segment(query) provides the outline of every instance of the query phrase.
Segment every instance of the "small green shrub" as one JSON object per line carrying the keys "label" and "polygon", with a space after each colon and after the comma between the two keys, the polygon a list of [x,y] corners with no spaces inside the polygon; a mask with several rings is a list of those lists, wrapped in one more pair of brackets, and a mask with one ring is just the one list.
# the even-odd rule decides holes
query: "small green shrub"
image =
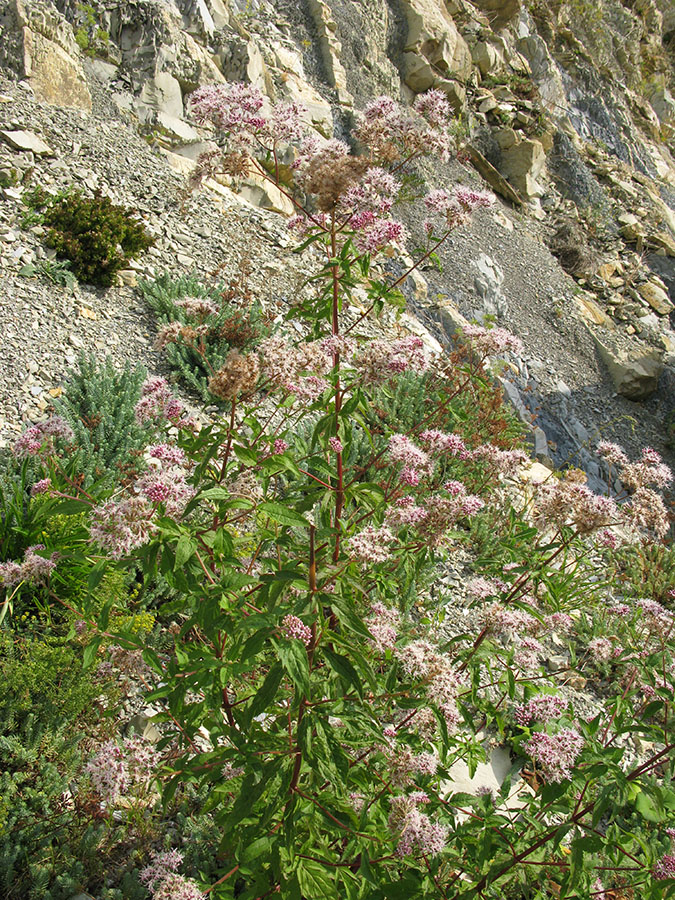
{"label": "small green shrub", "polygon": [[117,205],[97,191],[92,198],[87,198],[78,189],[52,196],[39,187],[26,195],[25,202],[37,213],[38,219],[48,229],[45,239],[45,243],[71,262],[73,273],[80,281],[103,287],[111,286],[117,272],[154,244],[154,239],[146,232],[142,223],[134,219],[132,210]]}
{"label": "small green shrub", "polygon": [[80,354],[78,369],[71,372],[62,397],[55,402],[56,412],[70,424],[75,434],[75,465],[87,484],[95,480],[119,479],[131,468],[138,468],[140,450],[149,442],[148,428],[137,425],[134,408],[141,395],[141,386],[148,372],[138,364],[133,370],[127,362],[124,369],[117,371],[110,358],[100,363],[91,355]]}

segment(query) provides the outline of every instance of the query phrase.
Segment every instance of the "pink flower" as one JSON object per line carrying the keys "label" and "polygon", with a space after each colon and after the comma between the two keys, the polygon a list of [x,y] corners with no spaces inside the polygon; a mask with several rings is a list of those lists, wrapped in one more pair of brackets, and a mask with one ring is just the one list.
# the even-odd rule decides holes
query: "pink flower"
{"label": "pink flower", "polygon": [[148,787],[154,775],[155,770],[159,762],[159,758],[152,744],[141,737],[135,736],[124,740],[121,746],[111,740],[104,743],[85,767],[93,786],[106,803],[113,803],[131,790]]}
{"label": "pink flower", "polygon": [[662,880],[675,878],[675,855],[671,854],[666,854],[656,863],[652,870],[653,877],[657,880]]}
{"label": "pink flower", "polygon": [[358,250],[364,253],[374,254],[391,244],[401,246],[405,243],[406,232],[402,223],[387,219],[377,219],[358,233],[355,238],[355,244]]}
{"label": "pink flower", "polygon": [[328,442],[332,450],[336,453],[343,453],[343,446],[339,438],[335,437],[331,437]]}
{"label": "pink flower", "polygon": [[430,462],[428,455],[414,444],[407,436],[400,434],[396,434],[389,438],[389,455],[392,461],[396,463],[402,463],[411,469],[425,471],[429,470]]}
{"label": "pink flower", "polygon": [[141,390],[141,397],[135,408],[136,422],[140,424],[164,419],[177,424],[183,413],[183,407],[179,400],[173,396],[168,384],[164,378],[157,377],[145,381]]}
{"label": "pink flower", "polygon": [[118,501],[109,500],[93,509],[91,515],[90,538],[105,550],[114,558],[120,558],[146,543],[155,529],[155,525],[152,521],[153,509],[144,498],[133,497]]}
{"label": "pink flower", "polygon": [[157,459],[174,466],[181,466],[185,464],[186,458],[184,451],[180,448],[173,444],[161,443],[163,444],[152,445],[147,448],[148,455],[153,458]]}
{"label": "pink flower", "polygon": [[53,449],[53,445],[51,439],[55,438],[66,444],[72,443],[74,439],[74,431],[62,417],[54,416],[44,422],[32,426],[25,431],[14,444],[13,450],[15,455],[19,457],[35,456],[43,450],[47,452]]}
{"label": "pink flower", "polygon": [[563,729],[553,736],[543,732],[535,732],[523,748],[532,759],[541,766],[545,777],[551,782],[560,782],[571,777],[573,767],[584,745],[584,740],[576,730],[570,729]]}
{"label": "pink flower", "polygon": [[522,342],[503,328],[497,327],[487,329],[477,325],[468,324],[463,327],[462,332],[463,336],[469,339],[472,347],[485,356],[492,355],[509,351],[517,355],[522,354],[523,350]]}
{"label": "pink flower", "polygon": [[560,718],[567,708],[567,703],[562,696],[555,694],[542,694],[532,698],[525,703],[515,707],[514,716],[517,723],[522,726],[527,726],[533,721],[544,723]]}
{"label": "pink flower", "polygon": [[416,851],[423,855],[433,856],[441,852],[445,846],[447,839],[447,829],[431,820],[427,814],[421,813],[418,806],[428,801],[427,795],[422,792],[414,792],[414,794],[391,797],[391,810],[388,820],[388,825],[391,832],[398,837],[397,854],[402,857],[412,854]]}
{"label": "pink flower", "polygon": [[397,639],[397,632],[400,622],[400,617],[398,611],[386,607],[380,601],[376,601],[371,608],[371,613],[366,621],[370,632],[373,637],[372,645],[376,651],[383,653],[388,649],[393,649]]}
{"label": "pink flower", "polygon": [[49,489],[51,485],[51,479],[47,477],[34,483],[31,489],[31,496],[34,496],[46,493]]}
{"label": "pink flower", "polygon": [[429,122],[432,126],[447,126],[450,122],[452,111],[446,95],[442,90],[432,89],[418,95],[415,99],[414,106],[415,111]]}
{"label": "pink flower", "polygon": [[588,645],[588,651],[591,657],[595,659],[595,660],[606,661],[610,659],[612,654],[612,643],[606,638],[597,638],[590,641]]}
{"label": "pink flower", "polygon": [[309,647],[312,641],[312,630],[307,626],[296,616],[288,614],[282,619],[282,628],[285,636],[291,639],[297,639]]}
{"label": "pink flower", "polygon": [[611,464],[622,467],[628,464],[629,460],[624,450],[617,444],[605,441],[600,441],[597,446],[597,451],[602,456]]}
{"label": "pink flower", "polygon": [[281,439],[275,439],[273,446],[273,452],[275,455],[283,453],[289,448],[289,444],[285,440]]}
{"label": "pink flower", "polygon": [[395,538],[388,526],[377,528],[371,525],[360,532],[352,536],[349,541],[349,552],[351,557],[361,563],[381,563],[386,561],[390,556],[389,546]]}

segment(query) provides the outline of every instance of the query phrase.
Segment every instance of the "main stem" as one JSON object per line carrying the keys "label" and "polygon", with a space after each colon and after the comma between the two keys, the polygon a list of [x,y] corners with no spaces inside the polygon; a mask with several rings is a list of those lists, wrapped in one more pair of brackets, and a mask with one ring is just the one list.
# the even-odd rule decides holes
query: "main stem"
{"label": "main stem", "polygon": [[[337,486],[335,494],[335,514],[334,518],[335,540],[333,555],[333,562],[338,563],[340,554],[340,523],[344,502],[343,460],[341,449],[337,454]],[[332,337],[339,337],[339,266],[335,264],[331,266],[332,286]],[[336,377],[335,382],[335,436],[339,438],[339,419],[342,402],[340,375],[340,352],[335,346],[333,356],[333,366]],[[337,253],[337,248],[335,216],[333,212],[331,220],[331,258],[335,260]]]}

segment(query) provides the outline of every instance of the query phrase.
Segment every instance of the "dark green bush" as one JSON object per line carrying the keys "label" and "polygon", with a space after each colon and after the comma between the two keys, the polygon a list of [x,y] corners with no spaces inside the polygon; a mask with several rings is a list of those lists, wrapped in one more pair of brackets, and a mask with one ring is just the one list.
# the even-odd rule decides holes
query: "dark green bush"
{"label": "dark green bush", "polygon": [[146,232],[142,223],[133,218],[133,211],[113,202],[98,191],[89,199],[76,189],[53,196],[38,187],[27,196],[26,203],[39,213],[39,220],[47,229],[45,243],[71,262],[73,273],[80,281],[103,287],[111,286],[117,272],[127,266],[130,260],[138,256],[154,244],[154,239]]}

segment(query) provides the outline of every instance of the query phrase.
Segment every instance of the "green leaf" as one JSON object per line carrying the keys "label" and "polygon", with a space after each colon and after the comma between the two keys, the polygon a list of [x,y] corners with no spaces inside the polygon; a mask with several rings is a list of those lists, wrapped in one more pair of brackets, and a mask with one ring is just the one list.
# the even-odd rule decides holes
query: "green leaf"
{"label": "green leaf", "polygon": [[284,669],[300,692],[306,696],[309,691],[309,662],[305,646],[302,642],[296,639],[292,639],[286,642],[278,643],[277,648],[279,658]]}
{"label": "green leaf", "polygon": [[363,699],[363,686],[362,681],[353,665],[347,657],[336,653],[327,648],[324,651],[324,656],[333,670],[345,681],[353,686],[359,696]]}
{"label": "green leaf", "polygon": [[270,850],[273,845],[273,841],[271,837],[267,836],[263,836],[246,845],[238,857],[240,864],[248,864]]}
{"label": "green leaf", "polygon": [[654,799],[642,791],[640,791],[635,800],[635,807],[645,820],[652,822],[659,822],[663,820],[664,814],[659,809]]}
{"label": "green leaf", "polygon": [[322,866],[320,862],[298,858],[296,863],[297,868],[295,873],[299,883],[303,896],[309,900],[338,900],[338,896],[336,886],[329,868]]}
{"label": "green leaf", "polygon": [[276,695],[283,675],[283,669],[281,663],[277,662],[268,672],[261,686],[256,693],[247,711],[251,720],[268,708]]}
{"label": "green leaf", "polygon": [[173,570],[175,571],[184,567],[185,563],[190,559],[197,550],[197,543],[188,535],[182,535],[179,539],[176,545],[175,556],[175,560]]}
{"label": "green leaf", "polygon": [[83,668],[88,669],[95,659],[102,641],[102,637],[98,636],[93,638],[89,644],[85,647],[83,655]]}
{"label": "green leaf", "polygon": [[307,528],[310,524],[302,515],[280,503],[269,501],[259,503],[258,509],[274,521],[285,526]]}

